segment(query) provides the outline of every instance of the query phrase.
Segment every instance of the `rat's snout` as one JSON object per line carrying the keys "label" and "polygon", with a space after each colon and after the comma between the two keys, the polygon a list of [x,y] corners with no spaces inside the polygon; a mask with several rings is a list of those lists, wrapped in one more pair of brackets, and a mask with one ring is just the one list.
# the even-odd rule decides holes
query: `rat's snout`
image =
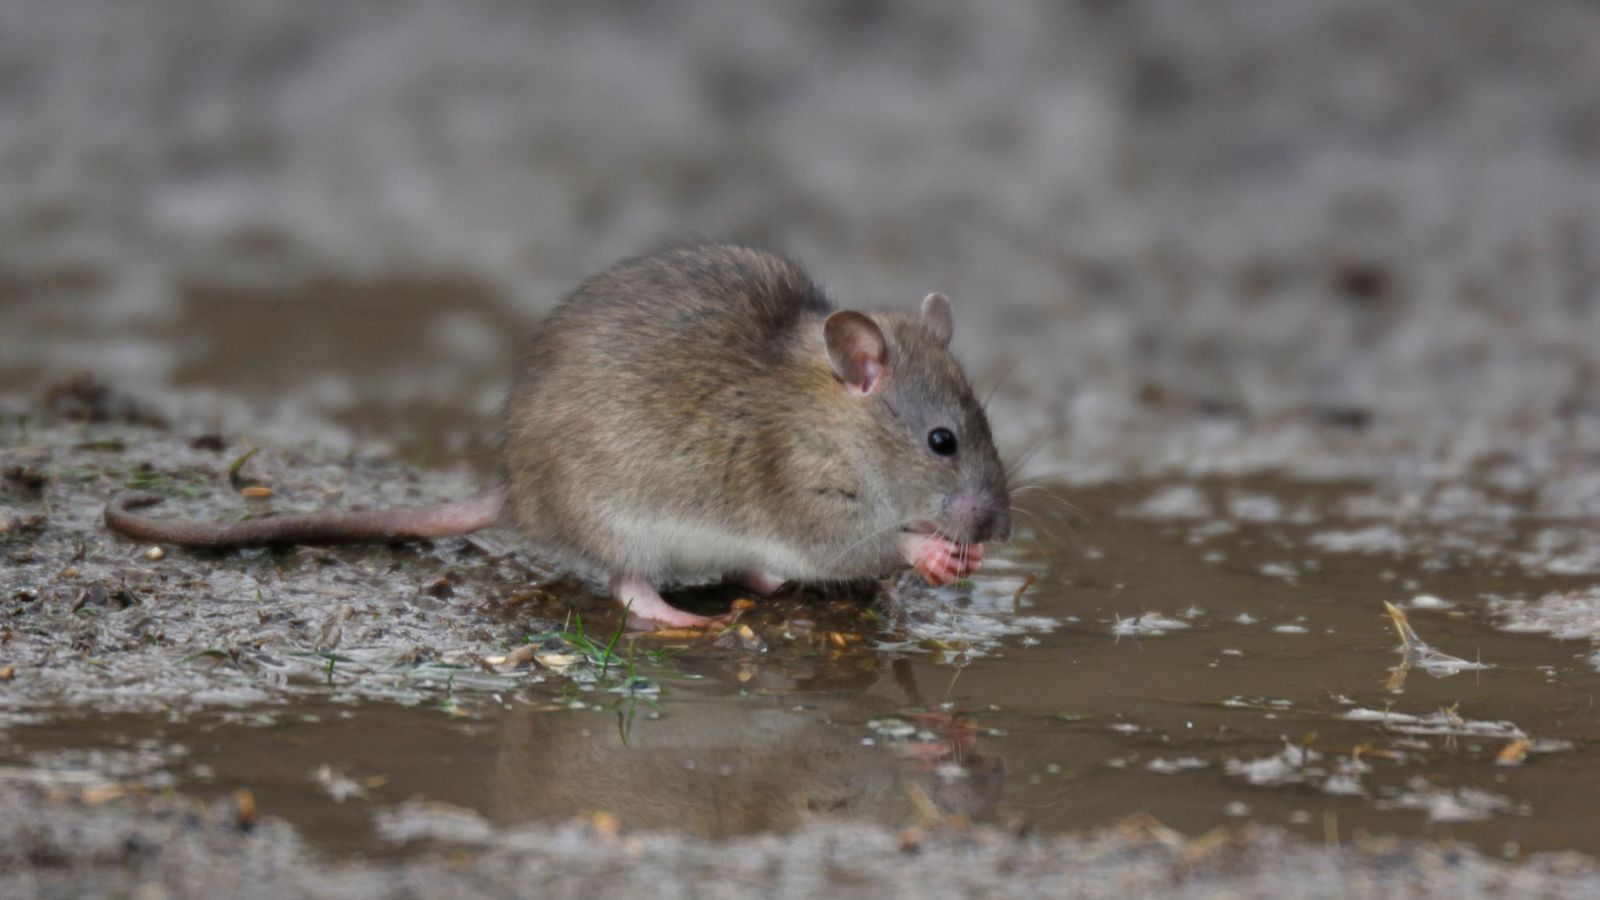
{"label": "rat's snout", "polygon": [[992,507],[982,512],[973,524],[971,540],[975,543],[1004,542],[1010,540],[1011,526],[1009,511]]}
{"label": "rat's snout", "polygon": [[990,520],[988,533],[977,538],[982,542],[994,541],[1003,543],[1009,541],[1011,536],[1011,519],[1008,509],[1001,509],[994,514]]}
{"label": "rat's snout", "polygon": [[1008,498],[991,495],[987,492],[960,491],[952,497],[947,509],[951,534],[955,534],[972,543],[1001,542],[1010,540],[1011,528]]}

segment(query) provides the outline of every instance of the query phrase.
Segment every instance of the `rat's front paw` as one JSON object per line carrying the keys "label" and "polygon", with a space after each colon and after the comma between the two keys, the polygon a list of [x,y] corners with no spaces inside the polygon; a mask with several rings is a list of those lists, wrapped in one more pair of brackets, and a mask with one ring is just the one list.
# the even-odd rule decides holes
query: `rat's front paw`
{"label": "rat's front paw", "polygon": [[983,544],[959,544],[939,536],[904,532],[897,538],[903,559],[920,573],[929,585],[938,587],[975,572],[980,568],[983,552]]}

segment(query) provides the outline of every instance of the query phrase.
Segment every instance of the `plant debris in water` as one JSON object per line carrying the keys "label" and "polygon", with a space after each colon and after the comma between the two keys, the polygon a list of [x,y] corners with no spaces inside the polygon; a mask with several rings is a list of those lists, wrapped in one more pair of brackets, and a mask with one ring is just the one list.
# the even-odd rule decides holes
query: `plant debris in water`
{"label": "plant debris in water", "polygon": [[1427,674],[1437,677],[1446,677],[1465,671],[1480,670],[1492,667],[1480,662],[1465,660],[1439,651],[1422,641],[1416,633],[1404,611],[1388,601],[1384,601],[1384,609],[1401,641],[1400,650],[1403,656],[1401,667],[1395,670],[1398,681],[1391,679],[1391,686],[1404,682],[1404,671],[1413,665],[1421,667]]}

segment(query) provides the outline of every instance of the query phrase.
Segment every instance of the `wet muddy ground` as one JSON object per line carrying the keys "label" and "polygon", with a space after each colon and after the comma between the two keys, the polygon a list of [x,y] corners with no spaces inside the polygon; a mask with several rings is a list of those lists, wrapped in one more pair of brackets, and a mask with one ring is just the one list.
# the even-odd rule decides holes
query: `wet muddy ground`
{"label": "wet muddy ground", "polygon": [[[416,546],[206,553],[145,546],[108,534],[98,520],[102,498],[127,487],[167,493],[161,513],[226,518],[329,505],[416,503],[469,492],[478,476],[311,448],[262,450],[228,473],[251,447],[233,437],[110,422],[73,425],[33,417],[8,423],[4,451],[4,631],[0,784],[98,808],[175,795],[230,804],[245,790],[254,809],[330,859],[408,859],[453,847],[483,848],[518,830],[586,820],[602,830],[738,839],[853,823],[903,830],[984,824],[1004,834],[1077,835],[1146,815],[1183,841],[1264,825],[1337,846],[1418,836],[1513,860],[1560,850],[1600,853],[1590,822],[1600,779],[1600,599],[1592,572],[1595,522],[1530,513],[1528,486],[1492,476],[1418,492],[1383,483],[1262,477],[1052,487],[1027,494],[1021,533],[970,582],[932,592],[906,577],[844,597],[794,593],[751,604],[726,633],[629,634],[593,587],[523,556],[511,531]],[[724,587],[679,592],[681,602],[716,610],[742,598]]]}

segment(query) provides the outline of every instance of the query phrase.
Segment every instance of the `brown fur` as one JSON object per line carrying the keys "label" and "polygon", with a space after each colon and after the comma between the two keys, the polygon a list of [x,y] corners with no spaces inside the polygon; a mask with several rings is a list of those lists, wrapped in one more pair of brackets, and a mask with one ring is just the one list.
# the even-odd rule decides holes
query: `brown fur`
{"label": "brown fur", "polygon": [[[803,574],[755,557],[747,565],[795,578],[879,576],[895,565],[894,534],[909,519],[939,519],[942,498],[962,483],[989,489],[1001,511],[1006,505],[1004,478],[981,410],[952,355],[916,318],[895,312],[874,315],[889,344],[889,372],[877,396],[857,397],[845,392],[821,344],[822,323],[833,310],[821,291],[795,263],[767,251],[733,245],[699,245],[625,262],[584,284],[550,316],[535,337],[506,405],[505,463],[511,516],[528,534],[548,547],[616,573],[699,575],[619,534],[607,514],[679,521],[731,534],[770,537],[813,563]],[[965,441],[959,463],[933,456],[926,448],[926,431],[937,423],[961,430]]]}

